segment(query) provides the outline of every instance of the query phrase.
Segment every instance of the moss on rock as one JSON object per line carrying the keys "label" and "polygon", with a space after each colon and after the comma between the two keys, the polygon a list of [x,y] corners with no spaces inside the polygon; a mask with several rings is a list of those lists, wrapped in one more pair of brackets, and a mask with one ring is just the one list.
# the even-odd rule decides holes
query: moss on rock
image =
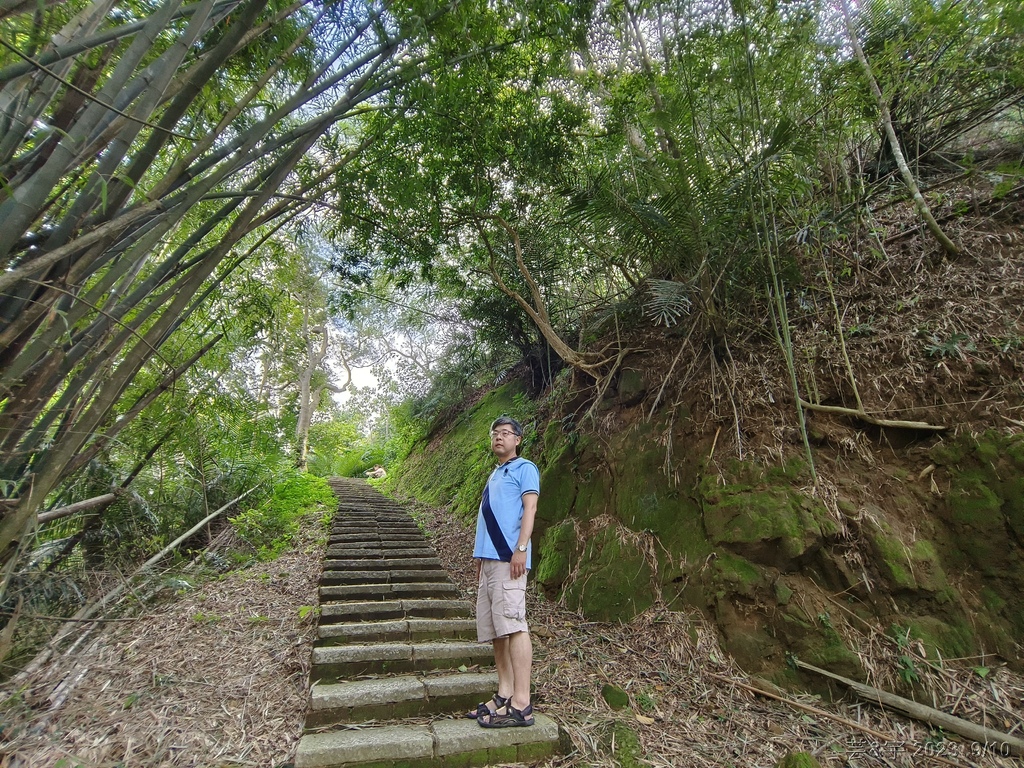
{"label": "moss on rock", "polygon": [[720,553],[714,562],[714,566],[717,584],[721,587],[726,587],[730,593],[753,597],[757,589],[765,584],[763,572],[744,558],[726,553]]}
{"label": "moss on rock", "polygon": [[571,520],[567,520],[554,526],[547,528],[541,538],[539,547],[540,561],[535,572],[536,579],[546,591],[556,592],[560,590],[570,573],[572,558],[577,554],[577,545],[578,541],[575,526]]}
{"label": "moss on rock", "polygon": [[629,697],[625,690],[610,684],[606,684],[602,686],[601,694],[606,703],[614,710],[622,710],[630,705]]}
{"label": "moss on rock", "polygon": [[972,655],[976,649],[976,640],[973,632],[965,621],[945,621],[933,616],[919,616],[908,619],[907,626],[910,636],[921,641],[930,658],[937,658],[939,654],[947,658],[956,658]]}
{"label": "moss on rock", "polygon": [[643,760],[643,751],[638,735],[628,724],[617,720],[612,726],[610,737],[607,748],[620,768],[641,768],[649,764]]}
{"label": "moss on rock", "polygon": [[618,526],[612,524],[592,534],[583,551],[578,577],[566,588],[565,595],[570,607],[581,611],[589,618],[601,621],[618,621],[630,618],[653,604],[652,571],[642,552],[631,541],[628,536],[620,536]]}
{"label": "moss on rock", "polygon": [[949,489],[937,509],[952,530],[947,549],[950,558],[964,558],[958,565],[978,571],[984,577],[981,587],[985,600],[978,607],[990,614],[985,621],[974,621],[976,626],[987,628],[985,638],[1024,634],[1024,437],[990,431],[978,436],[966,435],[932,449],[931,458],[948,476]]}
{"label": "moss on rock", "polygon": [[717,476],[707,476],[701,483],[704,526],[711,541],[723,545],[754,562],[786,570],[796,569],[795,561],[821,546],[823,537],[834,534],[839,528],[821,504],[787,486],[771,485],[755,487],[743,482],[719,486]]}
{"label": "moss on rock", "polygon": [[882,521],[871,527],[868,532],[868,538],[873,550],[879,569],[895,589],[907,590],[924,590],[941,596],[948,587],[948,580],[933,543],[921,538],[910,545],[905,544],[893,531],[888,524]]}

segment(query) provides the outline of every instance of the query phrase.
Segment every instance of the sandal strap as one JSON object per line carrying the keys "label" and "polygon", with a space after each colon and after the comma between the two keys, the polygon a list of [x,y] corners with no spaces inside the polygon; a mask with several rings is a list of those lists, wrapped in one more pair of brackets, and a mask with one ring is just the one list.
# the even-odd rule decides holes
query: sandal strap
{"label": "sandal strap", "polygon": [[476,712],[476,717],[494,714],[488,704],[493,703],[495,711],[504,707],[510,702],[511,697],[506,698],[501,696],[496,692],[489,702],[482,702],[477,705]]}

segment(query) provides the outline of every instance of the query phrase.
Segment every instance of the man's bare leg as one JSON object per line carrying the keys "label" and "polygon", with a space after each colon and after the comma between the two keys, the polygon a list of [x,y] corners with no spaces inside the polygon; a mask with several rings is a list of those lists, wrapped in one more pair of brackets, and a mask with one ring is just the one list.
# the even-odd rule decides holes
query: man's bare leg
{"label": "man's bare leg", "polygon": [[510,645],[509,636],[493,638],[492,642],[498,678],[498,695],[506,699],[514,696],[515,684],[515,675],[512,656],[510,652]]}
{"label": "man's bare leg", "polygon": [[[530,686],[531,682],[532,656],[532,641],[528,631],[519,631],[507,637],[509,650],[510,664],[513,677],[512,705],[518,710],[524,710],[531,702]],[[499,669],[499,686],[501,678],[501,674]]]}

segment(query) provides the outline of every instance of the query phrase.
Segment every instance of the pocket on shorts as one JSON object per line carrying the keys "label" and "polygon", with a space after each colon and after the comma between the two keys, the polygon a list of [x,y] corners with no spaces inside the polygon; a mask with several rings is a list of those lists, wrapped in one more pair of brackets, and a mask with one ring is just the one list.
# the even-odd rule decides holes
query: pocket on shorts
{"label": "pocket on shorts", "polygon": [[502,582],[503,602],[503,614],[506,618],[521,621],[525,620],[525,593],[526,593],[524,580],[509,580]]}

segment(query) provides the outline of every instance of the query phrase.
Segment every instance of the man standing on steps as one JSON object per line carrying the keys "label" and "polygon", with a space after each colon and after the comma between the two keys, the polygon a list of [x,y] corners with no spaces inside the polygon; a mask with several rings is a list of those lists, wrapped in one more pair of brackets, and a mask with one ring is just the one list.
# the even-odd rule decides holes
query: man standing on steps
{"label": "man standing on steps", "polygon": [[467,716],[475,718],[482,727],[495,728],[533,725],[534,721],[530,690],[532,659],[532,645],[525,613],[526,572],[531,568],[531,539],[540,491],[539,470],[535,464],[518,456],[524,430],[518,421],[502,415],[491,424],[491,448],[498,461],[484,489],[477,522],[474,555],[477,561],[478,588],[476,621],[479,642],[492,642],[498,676],[498,690],[491,701],[482,703]]}

